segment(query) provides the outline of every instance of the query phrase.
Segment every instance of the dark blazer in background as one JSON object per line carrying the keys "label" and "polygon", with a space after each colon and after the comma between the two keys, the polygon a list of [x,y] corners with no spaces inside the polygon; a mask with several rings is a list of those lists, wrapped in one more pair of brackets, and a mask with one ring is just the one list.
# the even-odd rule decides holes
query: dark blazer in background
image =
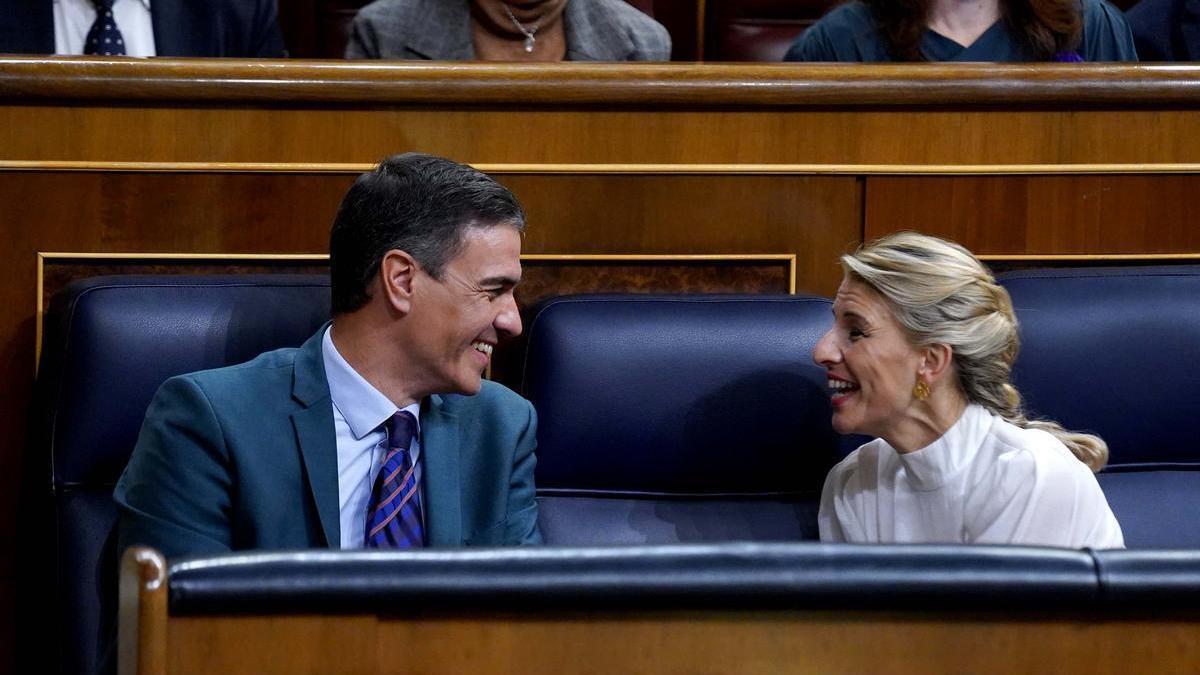
{"label": "dark blazer in background", "polygon": [[[270,351],[244,364],[170,378],[159,390],[149,407],[135,450],[113,494],[119,510],[119,551],[132,544],[152,545],[170,558],[252,549],[341,548],[337,451],[332,403],[322,355],[323,328],[300,348]],[[503,386],[485,380],[476,396],[434,395],[423,401],[420,415],[423,500],[429,546],[491,546],[541,543],[534,489],[536,418],[531,404]]]}
{"label": "dark blazer in background", "polygon": [[[151,16],[157,56],[270,58],[287,56],[279,26],[276,0],[151,0]],[[15,54],[53,54],[55,50],[53,0],[0,0],[0,53]]]}
{"label": "dark blazer in background", "polygon": [[[475,58],[471,28],[469,0],[376,0],[362,9],[355,18],[345,58],[368,59],[471,60]],[[568,0],[563,15],[566,44],[565,61],[666,61],[670,59],[671,43],[667,29],[623,0]]]}
{"label": "dark blazer in background", "polygon": [[1200,0],[1142,0],[1125,14],[1132,31],[1140,61],[1200,61]]}

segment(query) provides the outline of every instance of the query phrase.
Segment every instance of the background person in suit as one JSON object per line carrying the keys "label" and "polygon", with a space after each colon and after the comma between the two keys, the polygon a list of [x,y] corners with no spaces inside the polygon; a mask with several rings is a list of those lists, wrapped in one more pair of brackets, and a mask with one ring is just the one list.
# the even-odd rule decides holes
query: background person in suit
{"label": "background person in suit", "polygon": [[520,334],[521,322],[512,292],[521,275],[519,252],[526,217],[510,191],[474,169],[424,154],[394,156],[359,178],[344,199],[332,227],[330,245],[333,320],[299,348],[271,351],[241,365],[170,378],[160,389],[149,407],[135,450],[114,492],[119,511],[119,551],[136,544],[155,546],[170,557],[250,549],[274,549],[540,544],[533,480],[536,419],[532,405],[508,389],[480,379],[498,339]]}
{"label": "background person in suit", "polygon": [[498,0],[376,0],[362,9],[355,19],[345,57],[352,59],[399,59],[528,61],[668,61],[672,44],[666,28],[622,0],[539,0],[512,4]]}
{"label": "background person in suit", "polygon": [[[224,57],[264,58],[285,57],[286,53],[278,21],[276,0],[0,0],[0,53],[27,54],[122,54],[133,56]],[[115,30],[109,48],[88,49],[88,39],[99,10],[111,11]],[[112,50],[119,38],[121,51]]]}
{"label": "background person in suit", "polygon": [[1200,0],[1143,0],[1129,9],[1126,15],[1132,31],[1140,61],[1200,61]]}

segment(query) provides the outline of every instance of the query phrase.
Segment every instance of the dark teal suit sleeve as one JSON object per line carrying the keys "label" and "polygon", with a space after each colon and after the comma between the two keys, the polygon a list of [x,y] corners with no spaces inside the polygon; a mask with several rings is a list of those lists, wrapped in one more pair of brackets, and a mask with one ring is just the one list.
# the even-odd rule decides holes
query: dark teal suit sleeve
{"label": "dark teal suit sleeve", "polygon": [[517,439],[509,488],[508,505],[508,515],[506,519],[505,543],[520,545],[543,544],[543,538],[538,525],[538,510],[534,480],[537,421],[536,413],[531,403],[524,401],[527,413],[527,423]]}
{"label": "dark teal suit sleeve", "polygon": [[232,550],[231,517],[232,479],[229,470],[229,460],[221,429],[210,402],[197,382],[188,375],[170,379],[160,387],[149,408],[128,466],[118,482],[113,495],[119,511],[119,551],[136,544],[152,546],[168,557],[221,553]]}

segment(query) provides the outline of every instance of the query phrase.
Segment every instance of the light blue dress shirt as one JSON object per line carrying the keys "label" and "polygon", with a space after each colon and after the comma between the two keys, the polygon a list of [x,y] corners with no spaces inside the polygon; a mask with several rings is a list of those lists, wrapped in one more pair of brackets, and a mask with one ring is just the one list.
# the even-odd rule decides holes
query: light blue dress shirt
{"label": "light blue dress shirt", "polygon": [[[389,399],[375,388],[350,366],[336,349],[331,336],[331,329],[326,329],[322,342],[322,356],[331,395],[336,437],[341,539],[341,549],[364,547],[366,511],[375,479],[381,467],[386,448],[387,434],[382,425],[399,410]],[[410,449],[421,504],[425,503],[422,482],[423,469],[420,460],[420,406],[418,401],[402,409],[409,412],[419,421]]]}

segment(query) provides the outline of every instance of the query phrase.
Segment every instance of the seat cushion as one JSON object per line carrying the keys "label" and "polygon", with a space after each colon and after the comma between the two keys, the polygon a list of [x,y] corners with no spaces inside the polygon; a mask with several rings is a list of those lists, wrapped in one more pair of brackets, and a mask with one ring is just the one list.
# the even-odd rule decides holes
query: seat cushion
{"label": "seat cushion", "polygon": [[1200,266],[1153,266],[1145,267],[1020,271],[999,275],[1000,282],[1009,290],[1019,322],[1022,345],[1014,370],[1014,382],[1025,399],[1030,416],[1054,419],[1069,429],[1099,434],[1109,445],[1109,467],[1098,477],[1130,547],[1200,547],[1200,447],[1193,421],[1200,408],[1200,292]]}
{"label": "seat cushion", "polygon": [[43,563],[40,572],[52,576],[57,595],[50,622],[66,647],[55,654],[61,672],[90,672],[111,632],[115,594],[115,547],[108,542],[117,518],[111,492],[132,451],[148,404],[161,382],[176,374],[239,363],[269,349],[299,345],[329,318],[329,282],[323,274],[222,277],[154,276],[100,277],[73,283],[55,296],[48,311],[38,386],[40,451],[49,485],[48,547],[54,559]]}
{"label": "seat cushion", "polygon": [[698,541],[760,538],[815,538],[815,507],[828,467],[859,439],[842,439],[833,432],[824,370],[812,362],[812,347],[831,323],[828,299],[797,296],[577,296],[554,299],[540,308],[530,321],[523,390],[539,413],[538,482],[543,524],[549,543]]}

